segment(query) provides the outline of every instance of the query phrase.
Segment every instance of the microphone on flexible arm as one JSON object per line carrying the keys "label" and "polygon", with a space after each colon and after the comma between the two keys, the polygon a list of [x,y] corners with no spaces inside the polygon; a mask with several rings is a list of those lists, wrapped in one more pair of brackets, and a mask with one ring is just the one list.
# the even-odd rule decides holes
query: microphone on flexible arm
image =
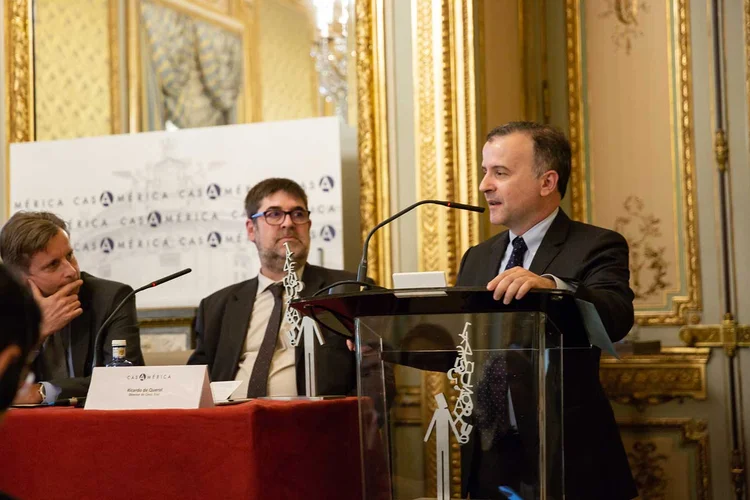
{"label": "microphone on flexible arm", "polygon": [[146,289],[152,288],[192,272],[192,268],[187,268],[175,273],[159,279],[132,291],[118,304],[114,310],[106,319],[102,324],[95,336],[94,347],[93,367],[99,366],[102,357],[98,354],[102,351],[101,341],[102,343],[102,333],[114,317],[117,312],[137,293]]}
{"label": "microphone on flexible arm", "polygon": [[388,218],[377,225],[369,232],[365,240],[362,257],[358,268],[357,281],[363,281],[366,277],[368,264],[367,259],[368,248],[370,239],[377,230],[399,217],[419,206],[425,204],[434,204],[456,209],[464,210],[482,213],[486,210],[484,207],[470,205],[448,201],[432,200],[422,200],[411,205],[405,209]]}

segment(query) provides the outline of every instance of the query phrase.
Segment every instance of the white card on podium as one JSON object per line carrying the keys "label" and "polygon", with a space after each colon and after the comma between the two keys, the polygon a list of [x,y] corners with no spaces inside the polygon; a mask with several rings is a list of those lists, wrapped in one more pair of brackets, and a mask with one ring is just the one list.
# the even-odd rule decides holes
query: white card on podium
{"label": "white card on podium", "polygon": [[415,272],[393,273],[394,290],[409,289],[409,291],[395,291],[394,294],[398,298],[409,297],[443,296],[447,295],[444,289],[447,285],[446,275],[445,271],[430,271],[426,272]]}
{"label": "white card on podium", "polygon": [[190,366],[106,367],[96,367],[93,372],[90,387],[86,398],[85,409],[108,410],[147,409],[194,409],[214,406],[206,365],[194,365]]}

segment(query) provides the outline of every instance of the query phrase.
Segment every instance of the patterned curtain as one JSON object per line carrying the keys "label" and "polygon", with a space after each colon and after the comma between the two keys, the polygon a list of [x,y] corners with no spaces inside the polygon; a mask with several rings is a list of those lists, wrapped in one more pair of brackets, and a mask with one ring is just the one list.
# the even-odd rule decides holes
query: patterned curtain
{"label": "patterned curtain", "polygon": [[163,128],[167,120],[180,128],[188,128],[228,124],[235,122],[237,100],[242,84],[242,42],[239,36],[225,31],[220,28],[164,7],[143,1],[141,14],[147,42],[148,57],[144,57],[149,74],[145,78],[154,82],[150,89],[148,100],[151,105],[158,103],[162,108],[156,116],[161,115],[161,122],[154,128]]}

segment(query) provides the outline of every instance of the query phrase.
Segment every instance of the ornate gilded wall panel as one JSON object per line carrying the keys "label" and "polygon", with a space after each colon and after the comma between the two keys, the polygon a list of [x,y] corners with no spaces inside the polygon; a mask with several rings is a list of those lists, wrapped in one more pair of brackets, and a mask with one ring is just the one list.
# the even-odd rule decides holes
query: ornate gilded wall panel
{"label": "ornate gilded wall panel", "polygon": [[[418,171],[418,190],[417,199],[439,199],[441,195],[438,169],[441,165],[438,159],[437,134],[437,125],[438,109],[442,109],[442,102],[438,104],[437,87],[441,80],[435,78],[435,66],[440,69],[443,65],[442,46],[433,44],[433,15],[441,16],[441,12],[433,14],[434,2],[427,0],[420,0],[416,4],[413,32],[414,54],[413,63],[416,88],[415,116],[416,130],[415,158]],[[447,263],[440,257],[446,255],[440,248],[440,227],[445,225],[445,213],[436,206],[427,205],[419,209],[418,217],[420,270],[432,270],[447,269]]]}
{"label": "ornate gilded wall panel", "polygon": [[[31,5],[30,0],[11,0],[5,2],[6,56],[7,65],[6,74],[5,102],[7,131],[6,135],[8,143],[15,142],[26,142],[34,140],[34,76],[33,53],[33,30],[31,24]],[[6,143],[6,157],[8,148]]]}
{"label": "ornate gilded wall panel", "polygon": [[600,368],[600,379],[605,392],[610,400],[639,407],[662,403],[674,399],[690,398],[704,401],[707,397],[707,383],[706,368],[711,352],[709,348],[665,347],[658,354],[638,355],[626,355],[619,359],[603,355]]}
{"label": "ornate gilded wall panel", "polygon": [[711,500],[709,452],[709,439],[706,420],[683,418],[649,418],[639,419],[618,420],[623,442],[640,495],[642,499],[678,500],[690,498],[701,500]]}
{"label": "ornate gilded wall panel", "polygon": [[[477,138],[477,86],[476,77],[477,73],[474,61],[476,42],[474,9],[471,2],[455,2],[453,6],[455,23],[453,30],[458,43],[454,44],[456,84],[454,90],[456,113],[455,125],[456,129],[455,146],[457,165],[457,181],[452,194],[465,203],[479,205],[478,175]],[[479,224],[481,215],[474,212],[456,211],[457,222],[460,229],[456,242],[457,247],[456,256],[458,263],[466,250],[480,241]]]}
{"label": "ornate gilded wall panel", "polygon": [[750,347],[750,326],[746,325],[738,325],[734,319],[725,318],[720,325],[686,325],[681,328],[679,334],[680,339],[688,346],[699,347],[724,347],[728,355],[734,356],[736,351],[737,347]]}
{"label": "ornate gilded wall panel", "polygon": [[630,246],[631,286],[636,294],[636,319],[639,324],[686,324],[688,312],[701,309],[700,273],[696,218],[689,17],[687,0],[668,0],[665,5],[630,1],[585,2],[568,0],[566,14],[570,136],[573,144],[574,161],[571,185],[574,217],[617,230],[625,236]]}
{"label": "ornate gilded wall panel", "polygon": [[36,140],[50,140],[111,134],[118,131],[119,115],[114,116],[115,109],[112,100],[113,89],[119,90],[119,75],[112,70],[118,66],[110,49],[110,41],[117,28],[111,24],[111,10],[115,0],[73,0],[62,2],[55,0],[35,0],[34,32],[36,119]]}
{"label": "ornate gilded wall panel", "polygon": [[[360,191],[362,234],[363,241],[370,230],[390,214],[387,126],[385,78],[385,60],[384,11],[383,0],[355,0],[355,15],[357,83],[358,141],[360,168]],[[386,225],[372,238],[368,250],[369,274],[382,286],[390,286],[392,273],[390,228]]]}
{"label": "ornate gilded wall panel", "polygon": [[[459,2],[419,0],[415,2],[413,26],[414,52],[415,111],[416,135],[415,155],[418,172],[418,199],[452,200],[472,204],[478,204],[476,144],[476,79],[474,63],[474,9],[472,1]],[[471,246],[479,242],[478,226],[479,216],[432,205],[421,206],[417,215],[420,232],[418,240],[420,270],[447,270],[450,283],[454,282],[461,256]]]}

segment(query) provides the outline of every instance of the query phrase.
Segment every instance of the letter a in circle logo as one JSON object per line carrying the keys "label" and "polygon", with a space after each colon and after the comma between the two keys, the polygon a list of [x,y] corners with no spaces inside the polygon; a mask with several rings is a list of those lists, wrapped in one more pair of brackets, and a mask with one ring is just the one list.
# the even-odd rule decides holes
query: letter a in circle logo
{"label": "letter a in circle logo", "polygon": [[153,211],[148,214],[147,219],[149,226],[153,227],[157,227],[161,224],[162,220],[162,218],[159,212],[157,211]]}
{"label": "letter a in circle logo", "polygon": [[213,248],[214,248],[218,247],[221,243],[221,236],[218,232],[214,231],[210,233],[209,234],[207,240],[208,244]]}
{"label": "letter a in circle logo", "polygon": [[101,240],[100,244],[100,248],[103,252],[108,254],[109,253],[113,252],[114,248],[114,242],[111,238],[107,237],[106,237]]}
{"label": "letter a in circle logo", "polygon": [[221,189],[218,184],[212,183],[207,187],[207,191],[206,192],[208,197],[213,200],[219,198],[221,195]]}
{"label": "letter a in circle logo", "polygon": [[109,191],[104,191],[100,196],[100,201],[103,206],[108,207],[113,204],[114,199],[112,193]]}
{"label": "letter a in circle logo", "polygon": [[319,186],[324,192],[328,192],[332,190],[334,186],[334,181],[332,177],[330,176],[323,176],[319,182]]}
{"label": "letter a in circle logo", "polygon": [[329,242],[331,241],[335,238],[336,232],[332,225],[325,225],[321,230],[321,236],[324,241]]}

